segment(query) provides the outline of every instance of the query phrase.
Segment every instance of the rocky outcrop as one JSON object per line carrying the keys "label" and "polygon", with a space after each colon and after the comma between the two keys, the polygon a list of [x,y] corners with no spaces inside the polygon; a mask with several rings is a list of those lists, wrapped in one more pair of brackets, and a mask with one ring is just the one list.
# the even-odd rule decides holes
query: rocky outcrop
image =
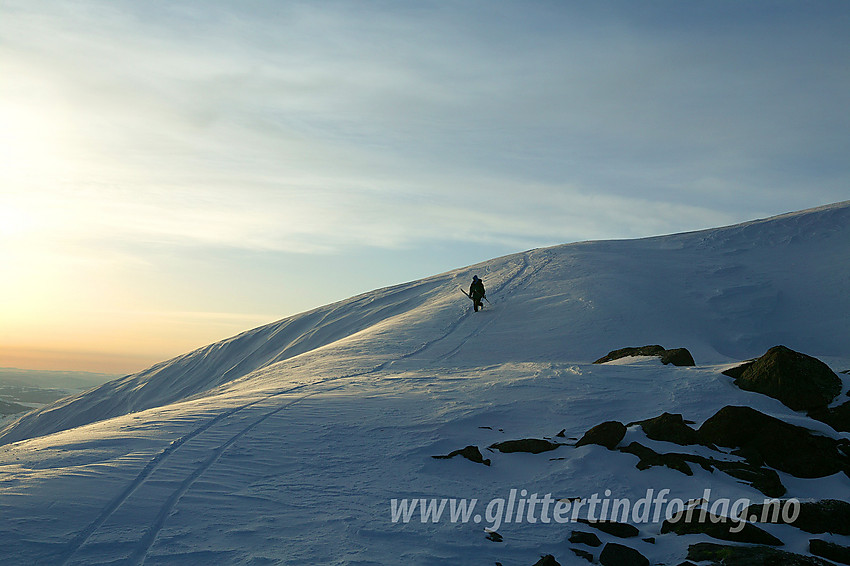
{"label": "rocky outcrop", "polygon": [[691,353],[685,348],[676,348],[663,351],[665,352],[661,354],[661,360],[662,364],[666,365],[670,364],[681,367],[695,366],[695,362]]}
{"label": "rocky outcrop", "polygon": [[775,498],[783,496],[787,491],[776,471],[772,469],[750,463],[746,461],[740,462],[732,462],[712,459],[711,462],[716,468],[733,477],[740,480],[758,490],[768,497]]}
{"label": "rocky outcrop", "polygon": [[732,546],[703,542],[688,546],[687,559],[697,562],[708,561],[713,566],[832,566],[829,562],[816,558],[787,552],[764,546]]}
{"label": "rocky outcrop", "polygon": [[698,511],[691,512],[683,512],[663,522],[661,530],[662,534],[672,532],[679,535],[692,534],[705,534],[714,538],[727,541],[758,544],[773,546],[781,546],[784,542],[758,527],[749,523],[742,523],[732,519]]}
{"label": "rocky outcrop", "polygon": [[850,401],[833,408],[821,408],[813,410],[808,413],[809,417],[823,422],[829,425],[835,430],[839,432],[850,432]]}
{"label": "rocky outcrop", "polygon": [[686,348],[679,348],[668,350],[659,345],[648,345],[640,347],[627,347],[612,351],[592,363],[597,364],[601,364],[626,357],[645,356],[658,356],[664,365],[671,364],[678,366],[695,366],[694,358]]}
{"label": "rocky outcrop", "polygon": [[432,458],[439,459],[449,459],[459,455],[473,462],[490,466],[491,462],[490,459],[484,459],[478,447],[473,445],[471,445],[461,449],[455,450],[446,455],[440,455],[432,456]]}
{"label": "rocky outcrop", "polygon": [[592,547],[596,547],[601,546],[602,543],[596,534],[582,531],[573,531],[568,539],[570,543],[581,544],[585,544]]}
{"label": "rocky outcrop", "polygon": [[590,444],[595,444],[606,447],[610,450],[614,449],[624,437],[626,432],[626,426],[618,421],[606,421],[588,430],[575,446],[578,447]]}
{"label": "rocky outcrop", "polygon": [[593,554],[584,550],[575,548],[569,548],[577,557],[582,558],[586,560],[591,563],[595,562]]}
{"label": "rocky outcrop", "polygon": [[684,446],[689,445],[701,444],[701,440],[695,429],[692,428],[686,424],[681,414],[673,414],[665,412],[660,416],[633,423],[629,423],[629,426],[636,424],[640,425],[647,437],[654,440],[665,441],[670,442]]}
{"label": "rocky outcrop", "polygon": [[810,539],[809,551],[813,554],[841,564],[850,564],[850,547],[837,544],[836,543],[819,539]]}
{"label": "rocky outcrop", "polygon": [[820,478],[843,471],[850,476],[850,458],[839,450],[839,441],[814,434],[804,428],[790,424],[747,407],[727,406],[705,421],[697,432],[703,442],[738,449],[735,453],[746,458],[748,462],[758,466],[766,465],[800,478]]}
{"label": "rocky outcrop", "polygon": [[592,521],[582,518],[577,518],[577,522],[579,522],[593,527],[603,532],[619,538],[631,538],[639,536],[639,530],[633,525],[610,520]]}
{"label": "rocky outcrop", "polygon": [[[795,502],[799,507],[799,512],[793,522],[789,523],[795,527],[806,532],[814,534],[831,533],[841,535],[850,535],[850,503],[840,500],[831,499],[812,502]],[[743,514],[753,521],[763,522],[784,523],[780,510],[788,504],[788,500],[782,500],[765,512],[765,506],[761,504],[750,505]],[[794,516],[789,511],[786,516]]]}
{"label": "rocky outcrop", "polygon": [[607,543],[600,554],[599,561],[603,566],[649,566],[649,560],[636,550],[630,547],[615,543]]}
{"label": "rocky outcrop", "polygon": [[553,555],[546,555],[541,557],[541,559],[532,566],[561,566],[555,559]]}
{"label": "rocky outcrop", "polygon": [[[658,466],[664,466],[679,471],[684,474],[690,476],[694,474],[687,461],[702,463],[707,463],[709,460],[700,457],[683,454],[673,453],[661,454],[637,442],[632,442],[628,446],[618,449],[622,452],[631,454],[637,456],[639,460],[636,466],[639,470],[643,470]],[[706,470],[712,470],[709,464]]]}
{"label": "rocky outcrop", "polygon": [[633,442],[625,447],[619,447],[619,451],[637,456],[639,460],[636,466],[639,470],[647,469],[657,466],[664,466],[678,471],[688,476],[693,475],[691,464],[698,465],[707,471],[717,469],[757,489],[769,497],[781,497],[786,491],[776,471],[747,461],[730,461],[704,457],[697,455],[677,453],[659,453],[637,442]]}
{"label": "rocky outcrop", "polygon": [[536,454],[553,450],[562,445],[542,439],[520,439],[518,440],[512,440],[496,443],[489,446],[489,448],[504,453],[524,452]]}
{"label": "rocky outcrop", "polygon": [[724,373],[735,378],[735,384],[742,389],[761,393],[777,399],[790,408],[797,411],[823,409],[842,391],[842,380],[823,362],[815,358],[780,345],[771,348],[761,357]]}

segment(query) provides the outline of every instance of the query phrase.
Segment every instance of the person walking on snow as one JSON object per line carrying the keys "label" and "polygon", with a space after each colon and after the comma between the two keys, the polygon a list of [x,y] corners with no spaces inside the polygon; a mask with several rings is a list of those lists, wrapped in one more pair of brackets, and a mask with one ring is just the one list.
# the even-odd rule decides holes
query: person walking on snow
{"label": "person walking on snow", "polygon": [[482,300],[487,295],[482,280],[476,275],[474,275],[469,291],[469,296],[473,301],[474,307],[474,311],[477,312],[479,308],[483,308]]}

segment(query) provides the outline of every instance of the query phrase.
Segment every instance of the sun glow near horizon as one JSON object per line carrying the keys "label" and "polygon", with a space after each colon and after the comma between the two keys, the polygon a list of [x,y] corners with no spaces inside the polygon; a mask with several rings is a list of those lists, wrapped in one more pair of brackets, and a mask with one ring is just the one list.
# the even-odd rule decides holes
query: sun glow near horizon
{"label": "sun glow near horizon", "polygon": [[588,239],[631,238],[718,226],[844,200],[847,186],[847,8],[837,3],[816,10],[803,6],[653,4],[636,8],[632,2],[492,5],[486,2],[411,5],[364,2],[183,2],[4,0],[0,13],[0,367],[15,358],[61,370],[136,371],[143,360],[160,360],[250,328],[379,287],[408,281],[530,248]]}

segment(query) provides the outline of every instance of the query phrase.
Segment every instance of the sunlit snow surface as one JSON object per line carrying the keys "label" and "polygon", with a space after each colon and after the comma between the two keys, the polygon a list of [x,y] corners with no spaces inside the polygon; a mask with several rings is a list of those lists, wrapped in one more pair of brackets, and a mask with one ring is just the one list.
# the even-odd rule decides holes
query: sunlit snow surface
{"label": "sunlit snow surface", "polygon": [[[724,405],[746,405],[837,438],[843,436],[772,399],[737,389],[720,371],[779,343],[822,359],[838,371],[850,368],[850,202],[721,229],[640,240],[583,243],[531,251],[364,295],[247,332],[28,415],[2,432],[0,451],[0,555],[9,564],[479,564],[530,565],[549,552],[562,564],[587,564],[569,551],[571,524],[502,524],[500,544],[485,539],[486,520],[465,523],[392,523],[391,498],[477,498],[482,515],[488,500],[508,497],[511,488],[558,498],[584,497],[610,490],[613,497],[639,499],[649,490],[671,489],[670,497],[697,498],[710,488],[714,497],[764,499],[761,493],[720,472],[708,473],[695,466],[692,478],[667,468],[635,469],[636,457],[597,446],[565,447],[539,454],[502,454],[485,448],[501,440],[551,437],[565,428],[565,443],[606,419],[627,423],[672,411],[700,424]],[[643,358],[617,364],[591,365],[611,349],[654,343],[691,350],[698,367],[681,369]],[[657,544],[632,539],[628,542],[655,562],[679,564],[689,545],[708,537],[660,535],[658,523],[636,525]],[[850,483],[845,475],[804,481],[780,473],[791,497],[846,499]],[[460,291],[475,273],[484,279],[491,304],[477,314]],[[462,459],[435,460],[430,458],[474,444],[493,462],[489,467]],[[786,542],[785,550],[806,553],[808,539],[788,526],[766,527]],[[630,427],[626,437],[665,452],[683,448],[646,439],[639,427]]]}

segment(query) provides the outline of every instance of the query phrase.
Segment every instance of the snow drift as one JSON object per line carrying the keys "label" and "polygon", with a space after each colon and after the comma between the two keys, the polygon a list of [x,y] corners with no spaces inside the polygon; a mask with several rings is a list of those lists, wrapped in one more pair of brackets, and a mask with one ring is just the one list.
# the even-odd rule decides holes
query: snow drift
{"label": "snow drift", "polygon": [[[639,535],[625,540],[596,529],[603,548],[572,541],[574,532],[595,529],[587,523],[549,524],[488,519],[483,508],[514,493],[580,502],[596,494],[638,501],[651,490],[685,501],[705,497],[761,502],[768,492],[813,502],[850,494],[850,474],[830,472],[850,456],[850,433],[835,424],[849,408],[847,374],[836,374],[842,390],[818,421],[770,396],[740,389],[724,371],[779,344],[821,359],[836,373],[850,369],[850,263],[850,201],[724,228],[629,241],[587,242],[533,250],[355,297],[246,332],[28,414],[0,434],[0,542],[4,564],[292,564],[365,565],[532,564],[548,553],[562,564],[587,564],[575,551],[598,560],[623,545],[650,558],[650,563],[677,564],[712,550],[699,544],[715,538],[649,520],[621,527]],[[646,431],[639,422],[674,425],[673,433],[694,436],[721,417],[737,414],[761,423],[778,423],[750,447],[775,464],[744,461],[725,444],[678,445]],[[590,363],[613,349],[649,344],[690,350],[696,367],[663,366],[657,358],[625,358],[601,365]],[[393,520],[393,500],[435,509],[442,497],[480,503],[468,521],[434,520],[416,510],[408,522]],[[781,550],[753,550],[768,556],[802,555],[812,565],[810,535],[790,525],[761,525],[763,540],[781,541]],[[826,446],[835,453],[823,472],[795,474],[794,450],[784,450],[776,431],[796,437],[798,446]],[[476,314],[457,287],[466,286],[474,273],[483,278],[492,304]],[[600,443],[576,441],[606,422],[617,436]],[[817,544],[850,546],[850,533],[833,533]],[[744,428],[726,418],[724,428],[736,433]],[[514,451],[528,445],[544,450]]]}
{"label": "snow drift", "polygon": [[[617,347],[650,343],[688,347],[700,364],[753,358],[778,343],[821,357],[846,356],[850,324],[850,203],[842,203],[716,229],[634,240],[581,242],[515,254],[418,281],[378,290],[275,322],[203,348],[29,413],[0,432],[0,444],[49,434],[101,420],[184,400],[262,369],[370,330],[393,334],[399,342],[458,325],[479,325],[478,339],[464,344],[463,359],[484,364],[527,361],[590,361]],[[476,273],[483,277],[494,309],[466,321],[465,300],[458,290]],[[376,355],[387,349],[383,340],[359,344]]]}

